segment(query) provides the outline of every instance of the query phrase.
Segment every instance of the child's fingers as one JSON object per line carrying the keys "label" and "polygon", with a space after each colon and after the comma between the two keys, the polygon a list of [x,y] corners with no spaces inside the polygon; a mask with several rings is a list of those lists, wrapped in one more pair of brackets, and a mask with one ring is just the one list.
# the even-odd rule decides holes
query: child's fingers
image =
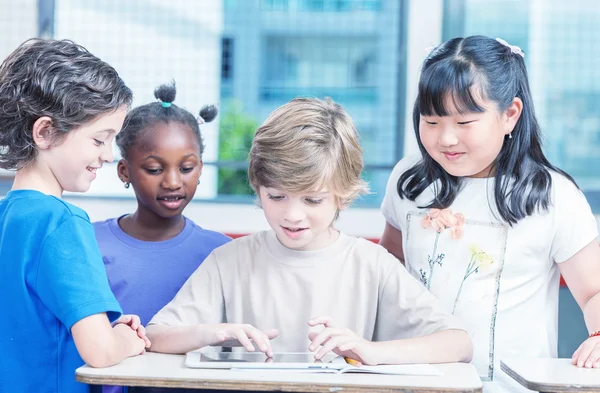
{"label": "child's fingers", "polygon": [[585,367],[588,368],[593,368],[594,364],[600,359],[600,347],[596,346],[594,346],[594,347],[588,356],[587,360],[585,362]]}
{"label": "child's fingers", "polygon": [[139,327],[143,327],[141,325],[141,321],[138,315],[131,315],[130,318],[130,322],[129,324],[133,330],[138,330]]}
{"label": "child's fingers", "polygon": [[129,324],[129,323],[131,319],[131,315],[127,314],[123,315],[114,322],[115,326],[117,324]]}
{"label": "child's fingers", "polygon": [[[329,328],[325,328],[315,336],[311,341],[309,348],[310,351],[315,351],[318,347],[318,346],[322,345],[333,336],[337,336],[341,334],[340,329]],[[309,338],[313,335],[309,334]]]}
{"label": "child's fingers", "polygon": [[319,325],[321,324],[326,326],[324,327],[335,327],[335,323],[332,317],[328,316],[318,316],[311,318],[308,322],[309,326],[314,326]]}
{"label": "child's fingers", "polygon": [[344,336],[337,336],[332,338],[326,343],[320,349],[315,356],[315,359],[318,360],[322,359],[326,354],[336,349],[341,345],[345,344],[350,341],[354,339],[354,337]]}
{"label": "child's fingers", "polygon": [[235,336],[239,342],[247,351],[252,352],[255,350],[255,349],[251,342],[246,333],[243,329],[239,329],[235,331]]}
{"label": "child's fingers", "polygon": [[576,350],[572,356],[572,363],[573,365],[577,365],[582,345],[580,345],[577,350]]}
{"label": "child's fingers", "polygon": [[277,337],[279,333],[278,329],[267,329],[269,330],[264,330],[264,332],[268,338],[269,340],[273,339]]}
{"label": "child's fingers", "polygon": [[270,341],[267,335],[263,332],[254,327],[249,327],[246,332],[248,336],[254,343],[258,347],[261,352],[266,353],[270,350]]}
{"label": "child's fingers", "polygon": [[144,338],[146,337],[146,332],[144,327],[143,326],[139,326],[136,330],[139,337],[143,339]]}
{"label": "child's fingers", "polygon": [[576,363],[578,367],[584,367],[587,360],[592,351],[593,347],[584,342],[580,348],[579,353],[579,355]]}

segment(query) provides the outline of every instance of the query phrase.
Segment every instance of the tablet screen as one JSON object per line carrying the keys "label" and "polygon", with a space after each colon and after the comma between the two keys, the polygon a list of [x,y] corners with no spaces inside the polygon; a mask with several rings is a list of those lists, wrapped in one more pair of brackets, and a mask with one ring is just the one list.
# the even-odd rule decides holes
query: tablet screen
{"label": "tablet screen", "polygon": [[268,358],[264,353],[256,352],[206,352],[200,354],[200,362],[253,362],[276,363],[319,363],[330,362],[331,358],[327,357],[322,361],[315,361],[313,353],[275,353],[272,358]]}

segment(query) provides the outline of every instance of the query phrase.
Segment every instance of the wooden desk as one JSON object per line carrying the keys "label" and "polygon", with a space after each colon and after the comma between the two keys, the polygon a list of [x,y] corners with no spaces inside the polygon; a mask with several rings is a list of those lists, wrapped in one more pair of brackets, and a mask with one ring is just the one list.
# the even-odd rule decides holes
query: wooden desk
{"label": "wooden desk", "polygon": [[371,392],[400,393],[418,392],[427,393],[477,393],[482,391],[482,384],[473,365],[458,363],[435,365],[445,374],[441,376],[408,376],[361,374],[311,374],[299,372],[277,371],[242,371],[189,369],[184,364],[185,356],[150,353],[144,355],[127,359],[120,364],[112,367],[97,369],[86,366],[76,369],[76,378],[79,382],[95,385],[111,385],[228,390],[307,392],[316,392],[329,393],[341,391],[345,393]]}
{"label": "wooden desk", "polygon": [[516,358],[514,359],[505,359],[501,360],[501,369],[522,385],[529,389],[545,393],[559,393],[571,392],[584,393],[600,392],[600,369],[590,369],[578,368],[571,364],[571,359],[541,358]]}

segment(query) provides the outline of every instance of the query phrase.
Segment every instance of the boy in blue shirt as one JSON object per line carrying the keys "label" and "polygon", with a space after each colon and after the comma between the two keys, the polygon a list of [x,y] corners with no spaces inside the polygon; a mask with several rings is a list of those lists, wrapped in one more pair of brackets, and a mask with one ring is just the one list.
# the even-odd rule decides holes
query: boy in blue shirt
{"label": "boy in blue shirt", "polygon": [[67,392],[85,392],[88,387],[75,381],[74,370],[85,362],[94,367],[106,367],[143,352],[150,345],[137,316],[122,316],[120,307],[110,290],[92,226],[86,213],[60,199],[63,191],[86,192],[102,163],[112,161],[111,142],[121,128],[132,94],[113,68],[72,42],[34,39],[23,43],[0,65],[0,168],[17,170],[12,189],[0,203],[0,306],[6,318],[0,319],[0,386],[16,391]]}

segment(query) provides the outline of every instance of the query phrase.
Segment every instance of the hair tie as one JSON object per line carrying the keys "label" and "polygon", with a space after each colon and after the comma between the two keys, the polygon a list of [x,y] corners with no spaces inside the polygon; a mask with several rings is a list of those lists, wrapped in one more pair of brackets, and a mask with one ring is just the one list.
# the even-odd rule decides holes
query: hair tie
{"label": "hair tie", "polygon": [[172,103],[170,102],[161,102],[161,106],[164,108],[168,108],[171,107]]}
{"label": "hair tie", "polygon": [[508,42],[500,38],[496,38],[496,41],[503,45],[507,47],[511,50],[511,53],[519,55],[523,58],[524,58],[524,54],[520,47],[515,45],[511,45],[507,43]]}
{"label": "hair tie", "polygon": [[197,121],[199,125],[201,125],[205,123],[205,121],[200,114],[199,116],[198,114]]}
{"label": "hair tie", "polygon": [[435,46],[430,46],[424,49],[424,51],[428,56],[437,46],[433,45]]}

